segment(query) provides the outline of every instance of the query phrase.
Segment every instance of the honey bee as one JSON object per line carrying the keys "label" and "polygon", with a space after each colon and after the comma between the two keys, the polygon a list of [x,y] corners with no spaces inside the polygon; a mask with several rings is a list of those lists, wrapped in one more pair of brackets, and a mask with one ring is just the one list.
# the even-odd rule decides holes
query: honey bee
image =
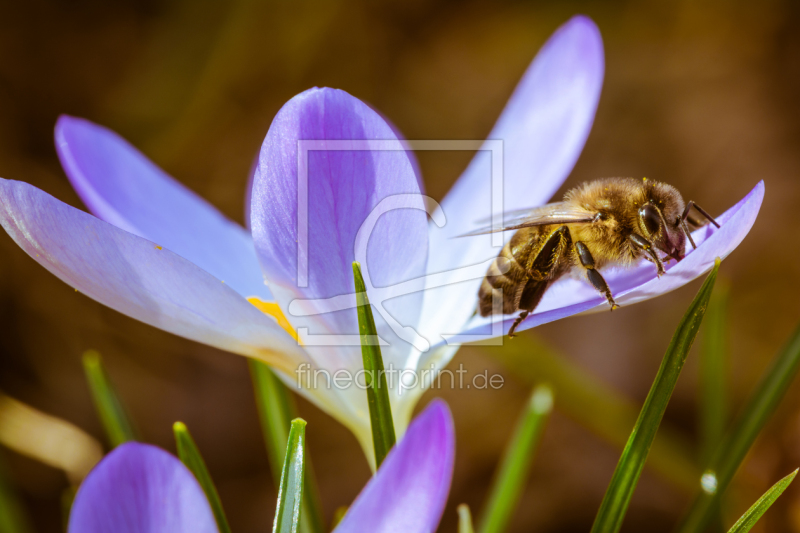
{"label": "honey bee", "polygon": [[[680,262],[684,257],[687,238],[694,248],[689,226],[696,228],[707,223],[690,216],[692,207],[715,226],[720,227],[712,216],[692,201],[685,203],[679,191],[671,185],[646,179],[608,178],[585,183],[567,192],[563,201],[534,208],[507,213],[502,227],[485,227],[463,235],[468,236],[513,230],[517,230],[489,268],[479,290],[478,312],[482,315],[520,313],[508,332],[511,338],[519,324],[536,308],[548,287],[567,273],[583,275],[606,299],[612,310],[618,307],[608,286],[599,269],[607,266],[630,267],[642,258],[654,263],[659,277],[665,273],[664,262],[673,259]],[[502,307],[495,308],[495,294],[502,294]]]}

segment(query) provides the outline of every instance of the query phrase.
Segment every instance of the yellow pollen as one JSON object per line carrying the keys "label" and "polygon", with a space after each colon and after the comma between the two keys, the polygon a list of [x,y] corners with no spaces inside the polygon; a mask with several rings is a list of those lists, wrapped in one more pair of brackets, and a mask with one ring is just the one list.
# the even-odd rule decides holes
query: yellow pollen
{"label": "yellow pollen", "polygon": [[162,246],[156,245],[155,244],[155,249],[160,250],[164,249],[163,248]]}
{"label": "yellow pollen", "polygon": [[259,310],[275,319],[280,326],[296,340],[300,342],[297,334],[276,302],[265,302],[256,297],[248,297],[247,300]]}

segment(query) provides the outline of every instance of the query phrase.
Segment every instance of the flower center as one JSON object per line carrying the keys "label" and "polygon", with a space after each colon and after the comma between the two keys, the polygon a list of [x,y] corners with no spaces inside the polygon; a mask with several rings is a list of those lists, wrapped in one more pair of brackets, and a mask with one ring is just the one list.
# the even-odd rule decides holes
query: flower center
{"label": "flower center", "polygon": [[248,297],[247,300],[259,310],[275,319],[279,325],[299,343],[300,342],[297,334],[276,302],[265,302],[257,297]]}

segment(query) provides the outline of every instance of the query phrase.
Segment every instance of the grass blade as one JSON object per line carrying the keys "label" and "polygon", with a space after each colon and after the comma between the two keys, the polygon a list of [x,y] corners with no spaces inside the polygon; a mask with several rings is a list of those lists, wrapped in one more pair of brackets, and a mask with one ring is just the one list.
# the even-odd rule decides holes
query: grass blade
{"label": "grass blade", "polygon": [[8,481],[4,465],[0,462],[0,532],[7,533],[30,533],[32,529],[14,490]]}
{"label": "grass blade", "polygon": [[137,434],[116,391],[108,377],[101,360],[100,354],[92,349],[83,354],[83,364],[93,401],[112,447],[115,447],[125,442],[137,440]]}
{"label": "grass blade", "polygon": [[385,372],[376,328],[370,304],[368,298],[359,263],[354,261],[353,268],[357,301],[357,308],[367,395],[375,455],[376,469],[380,466],[383,460],[394,445],[396,440]]}
{"label": "grass blade", "polygon": [[[291,422],[297,415],[295,404],[289,390],[266,364],[253,359],[248,359],[262,430],[267,449],[268,457],[276,489],[280,491],[281,472],[283,467]],[[299,531],[303,533],[322,533],[324,529],[320,499],[313,470],[311,459],[307,457],[305,463],[305,475],[301,518]]]}
{"label": "grass blade", "polygon": [[468,505],[464,504],[460,504],[457,509],[458,515],[458,533],[474,533],[472,522],[471,514]]}
{"label": "grass blade", "polygon": [[727,283],[718,282],[709,304],[703,327],[702,349],[700,355],[699,385],[700,407],[700,417],[699,424],[702,462],[706,464],[723,437],[726,425],[727,416],[725,383],[727,374],[726,357],[727,349],[725,340],[726,334],[727,306],[729,291]]}
{"label": "grass blade", "polygon": [[689,351],[698,331],[710,298],[721,261],[717,259],[713,268],[682,319],[668,347],[654,382],[649,392],[633,430],[623,451],[592,528],[592,533],[617,533],[620,528],[652,443]]}
{"label": "grass blade", "polygon": [[[699,377],[698,381],[699,411],[700,457],[702,464],[707,464],[716,448],[723,438],[728,416],[727,409],[726,384],[728,375],[726,361],[727,361],[726,330],[729,289],[728,284],[723,280],[718,280],[707,311],[702,330],[702,347],[699,360]],[[712,533],[722,533],[725,529],[719,503],[710,524]]]}
{"label": "grass blade", "polygon": [[220,533],[231,533],[230,529],[216,489],[202,457],[186,425],[181,422],[174,422],[173,429],[179,458],[188,469],[194,474],[206,495],[218,526]]}
{"label": "grass blade", "polygon": [[296,533],[299,529],[304,476],[305,456],[305,430],[306,422],[298,417],[291,424],[282,471],[276,511],[273,529],[273,533]]}
{"label": "grass blade", "polygon": [[482,533],[498,533],[506,530],[519,501],[536,450],[553,405],[553,391],[548,385],[542,385],[535,388],[526,407],[519,420],[515,431],[506,449],[492,486],[482,518],[479,530]]}
{"label": "grass blade", "polygon": [[761,517],[792,482],[799,471],[795,471],[783,478],[770,488],[760,499],[755,502],[733,526],[728,533],[747,533],[756,523]]}
{"label": "grass blade", "polygon": [[[538,382],[549,382],[558,393],[558,410],[604,440],[622,449],[626,443],[639,414],[640,406],[601,381],[565,356],[533,335],[530,330],[517,337],[513,343],[506,343],[502,349],[481,348],[494,361],[499,361],[517,377],[532,385]],[[653,443],[646,466],[667,481],[687,492],[694,492],[702,469],[696,464],[695,447],[686,436],[672,427],[662,424]]]}
{"label": "grass blade", "polygon": [[330,528],[331,531],[334,531],[340,522],[342,521],[348,510],[348,506],[341,506],[335,509],[333,517],[331,521]]}
{"label": "grass blade", "polygon": [[264,438],[267,447],[268,457],[276,488],[280,487],[280,478],[285,456],[291,422],[296,416],[296,408],[290,393],[280,380],[266,364],[256,360],[247,358],[251,375]]}
{"label": "grass blade", "polygon": [[[78,487],[73,485],[71,485],[61,492],[61,506],[62,528],[63,531],[68,532],[68,528],[72,505],[73,505],[75,497],[77,493]],[[5,531],[0,525],[0,533]]]}
{"label": "grass blade", "polygon": [[713,516],[719,497],[726,489],[754,441],[774,412],[800,368],[800,327],[798,327],[763,377],[713,456],[701,481],[702,490],[697,495],[679,530],[684,533],[702,532]]}

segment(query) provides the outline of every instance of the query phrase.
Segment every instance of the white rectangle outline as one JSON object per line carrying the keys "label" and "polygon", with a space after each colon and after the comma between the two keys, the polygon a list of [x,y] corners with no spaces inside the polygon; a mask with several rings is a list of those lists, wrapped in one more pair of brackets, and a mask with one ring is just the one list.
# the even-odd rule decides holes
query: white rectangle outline
{"label": "white rectangle outline", "polygon": [[[298,250],[297,255],[297,286],[302,289],[308,285],[308,152],[313,151],[475,151],[488,151],[491,155],[491,225],[497,227],[503,224],[503,140],[318,140],[297,140],[298,146],[297,231]],[[491,233],[491,246],[502,247],[504,243],[502,232]]]}
{"label": "white rectangle outline", "polygon": [[[491,225],[496,228],[503,224],[503,140],[302,140],[298,140],[297,163],[298,167],[297,200],[298,204],[297,215],[297,287],[303,288],[308,286],[308,154],[312,151],[490,151],[491,167],[490,174],[491,186],[490,199]],[[469,342],[479,342],[487,345],[502,344],[503,320],[492,323],[492,333],[487,336],[479,335],[443,334],[443,338],[448,345],[458,345]],[[504,244],[503,232],[491,233],[491,247],[501,248]]]}

